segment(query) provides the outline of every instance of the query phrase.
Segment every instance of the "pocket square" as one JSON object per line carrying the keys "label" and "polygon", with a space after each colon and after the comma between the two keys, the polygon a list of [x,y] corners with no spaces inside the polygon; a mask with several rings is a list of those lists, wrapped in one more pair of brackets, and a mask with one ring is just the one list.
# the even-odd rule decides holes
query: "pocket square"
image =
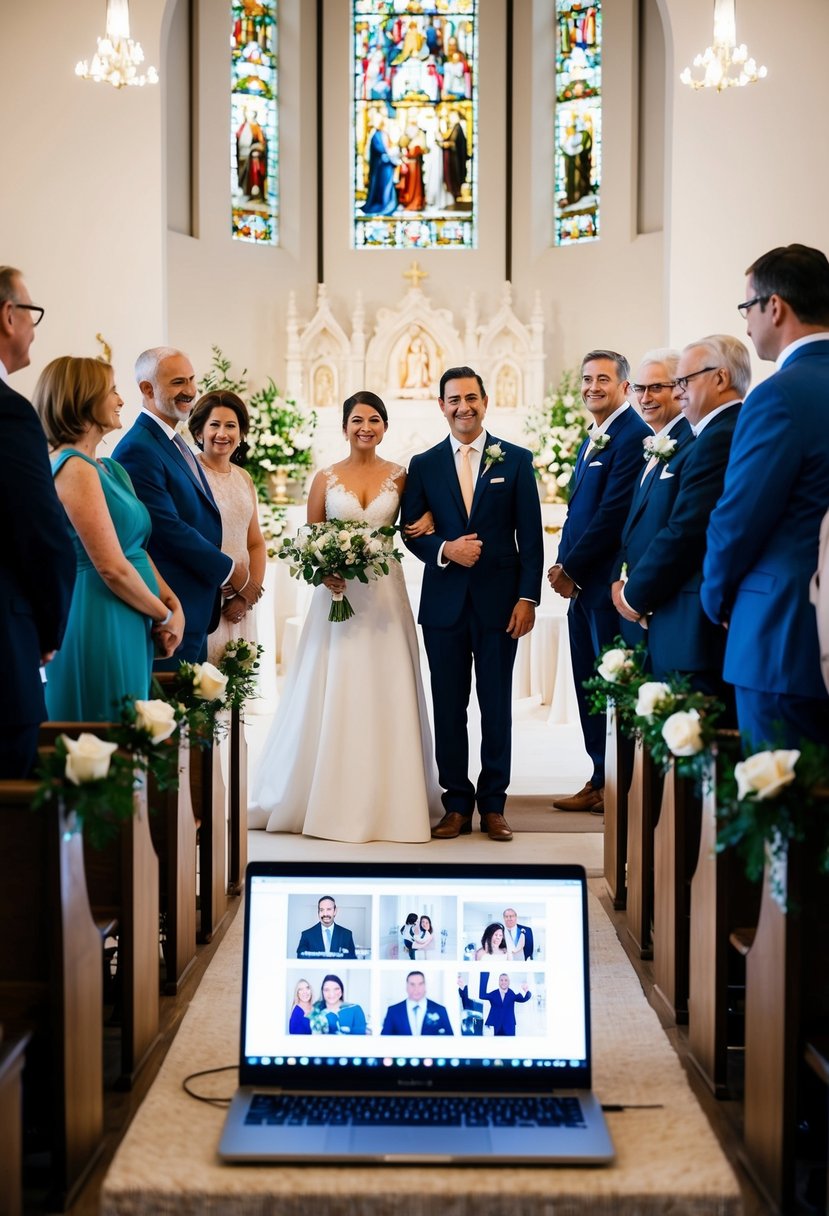
{"label": "pocket square", "polygon": [[495,477],[491,479],[490,485],[492,485],[506,482],[504,477]]}
{"label": "pocket square", "polygon": [[667,466],[662,469],[660,473],[660,480],[663,479],[673,478],[676,475],[671,472]]}
{"label": "pocket square", "polygon": [[589,467],[602,467],[602,462],[598,460],[594,460],[590,462]]}

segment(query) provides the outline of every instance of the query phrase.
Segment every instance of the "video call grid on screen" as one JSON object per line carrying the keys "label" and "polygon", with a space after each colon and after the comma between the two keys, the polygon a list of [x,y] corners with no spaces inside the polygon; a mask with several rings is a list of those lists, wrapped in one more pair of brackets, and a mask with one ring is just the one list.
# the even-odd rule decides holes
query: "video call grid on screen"
{"label": "video call grid on screen", "polygon": [[[383,1057],[405,1057],[407,1063],[447,1056],[478,1060],[565,1063],[573,1069],[586,1062],[582,886],[578,880],[458,879],[343,878],[307,880],[295,877],[253,876],[250,885],[248,984],[243,1055],[249,1063],[292,1063],[297,1057],[334,1056],[338,1063],[368,1063]],[[320,999],[324,977],[332,974],[342,982],[345,1005],[359,1007],[366,1024],[365,1033],[290,1034],[287,1026],[298,981],[309,981],[314,1001]],[[487,924],[502,923],[504,910],[511,908],[533,932],[533,958],[506,961],[474,958]],[[357,958],[296,956],[302,934],[319,926],[318,902],[328,895],[337,904],[334,924],[351,932]],[[428,1013],[435,1032],[418,1035],[383,1033],[384,1021],[401,1017],[401,1010],[388,1015],[391,1007],[406,1001],[408,973],[423,972]],[[500,975],[507,974],[512,992],[530,998],[514,1004],[514,1032],[498,1036],[485,1023],[492,1007],[483,994],[498,989]],[[432,947],[410,960],[401,931],[409,913],[429,916],[433,929]]]}

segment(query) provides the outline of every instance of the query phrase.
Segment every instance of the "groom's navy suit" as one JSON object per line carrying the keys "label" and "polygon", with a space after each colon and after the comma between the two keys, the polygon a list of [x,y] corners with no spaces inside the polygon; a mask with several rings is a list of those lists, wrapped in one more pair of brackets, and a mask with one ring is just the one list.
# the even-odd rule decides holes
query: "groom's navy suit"
{"label": "groom's navy suit", "polygon": [[802,735],[829,745],[829,700],[822,680],[815,608],[809,601],[809,582],[817,564],[820,523],[829,505],[829,429],[826,424],[829,395],[829,341],[811,341],[790,353],[780,370],[751,391],[741,412],[734,435],[723,493],[710,519],[701,593],[703,608],[714,623],[728,622],[724,675],[736,688],[739,726],[755,750],[767,742],[782,748],[797,746]]}
{"label": "groom's navy suit", "polygon": [[324,941],[322,925],[318,923],[302,931],[297,949],[297,958],[331,958],[356,959],[356,952],[352,931],[335,923],[332,927],[331,949],[327,952]]}
{"label": "groom's navy suit", "polygon": [[156,670],[176,670],[181,661],[196,662],[206,659],[207,635],[218,624],[221,606],[220,588],[233,571],[233,560],[221,552],[222,524],[220,513],[204,476],[195,474],[185,458],[154,420],[143,411],[113,452],[114,456],[128,471],[138,497],[151,515],[152,529],[148,550],[160,573],[181,601],[185,619],[185,631],[182,643],[170,659],[155,661]]}
{"label": "groom's navy suit", "polygon": [[[483,453],[469,517],[461,493],[452,444],[449,438],[411,460],[402,511],[404,524],[416,520],[428,509],[434,518],[434,534],[406,540],[406,544],[425,564],[419,614],[430,667],[435,729],[435,749],[445,810],[471,816],[476,800],[480,815],[503,812],[510,775],[511,748],[512,671],[517,643],[505,631],[519,598],[539,603],[544,554],[540,502],[529,451],[485,433],[484,448],[499,443],[505,458],[486,469],[486,457]],[[473,658],[482,730],[481,771],[476,791],[469,779],[467,716]],[[441,569],[437,560],[442,544],[474,532],[482,543],[480,559],[470,568],[452,562]]]}
{"label": "groom's navy suit", "polygon": [[618,632],[618,616],[612,602],[610,588],[613,567],[637,479],[643,468],[643,440],[653,432],[632,407],[628,407],[608,427],[609,442],[601,451],[592,450],[590,434],[580,448],[570,484],[570,500],[556,560],[579,588],[579,594],[569,602],[568,623],[572,667],[585,746],[593,764],[592,784],[597,790],[604,787],[605,720],[599,715],[590,714],[583,682],[594,674],[595,661],[601,649],[611,643]]}

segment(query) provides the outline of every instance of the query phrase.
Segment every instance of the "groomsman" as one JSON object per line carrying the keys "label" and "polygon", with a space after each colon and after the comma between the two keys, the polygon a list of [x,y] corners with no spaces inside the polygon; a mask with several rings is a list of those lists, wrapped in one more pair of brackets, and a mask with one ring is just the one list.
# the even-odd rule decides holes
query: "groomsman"
{"label": "groomsman", "polygon": [[[615,579],[621,578],[623,570],[633,569],[649,544],[654,531],[649,504],[654,487],[658,484],[660,471],[668,458],[675,457],[684,446],[694,438],[692,428],[682,412],[679,401],[674,399],[674,384],[679,355],[677,350],[662,349],[650,352],[643,356],[632,388],[638,400],[643,417],[660,439],[659,449],[662,455],[655,455],[650,447],[653,436],[646,436],[643,442],[643,468],[635,486],[630,508],[622,535],[622,547],[615,566]],[[638,623],[633,623],[624,615],[620,615],[620,631],[630,647],[646,641],[647,635]]]}
{"label": "groomsman", "polygon": [[653,481],[645,509],[628,532],[628,580],[617,579],[612,589],[615,606],[629,627],[635,622],[647,629],[650,664],[655,678],[661,680],[675,672],[689,676],[693,688],[731,702],[722,680],[724,632],[706,619],[699,600],[707,521],[722,491],[729,452],[743,397],[750,383],[750,356],[745,344],[727,335],[712,335],[689,345],[680,354],[673,399],[693,429],[694,439],[679,445],[651,474]]}
{"label": "groomsman", "polygon": [[[511,765],[512,672],[518,640],[533,628],[543,572],[543,539],[539,498],[529,450],[500,440],[483,429],[488,400],[480,376],[467,366],[445,370],[440,382],[440,406],[451,432],[446,440],[411,460],[401,518],[408,524],[429,510],[434,518],[434,534],[405,540],[408,546],[425,564],[419,615],[430,669],[434,714],[436,756],[445,813],[431,835],[441,840],[469,833],[476,803],[482,828],[493,841],[510,841],[513,834],[503,815]],[[467,718],[473,663],[482,727],[481,770],[475,787],[470,780]]]}
{"label": "groomsman", "polygon": [[34,305],[20,270],[0,265],[0,423],[7,441],[0,490],[0,513],[8,525],[0,559],[0,628],[4,644],[5,694],[0,700],[0,779],[28,778],[37,754],[38,725],[47,717],[40,666],[47,664],[62,641],[75,581],[76,561],[63,510],[55,492],[45,435],[31,403],[11,388],[7,377],[30,364],[29,350],[44,309]]}
{"label": "groomsman", "polygon": [[578,454],[571,481],[568,512],[562,532],[556,564],[547,572],[553,591],[570,601],[568,616],[571,659],[585,746],[593,765],[590,779],[579,793],[553,803],[557,810],[603,812],[605,722],[602,716],[590,714],[583,682],[594,674],[595,658],[618,632],[618,618],[609,593],[613,567],[620,545],[622,528],[627,515],[637,479],[642,474],[642,442],[652,431],[627,401],[630,369],[626,357],[610,350],[592,350],[582,360],[582,398],[594,422]]}
{"label": "groomsman", "polygon": [[520,994],[510,989],[510,976],[504,972],[498,978],[498,987],[487,991],[485,977],[481,976],[481,999],[490,1002],[490,1010],[484,1025],[492,1029],[494,1036],[513,1037],[516,1033],[516,1023],[515,1005],[525,1003],[531,999],[532,994],[527,983],[522,981]]}
{"label": "groomsman", "polygon": [[829,746],[829,698],[822,679],[815,610],[809,600],[809,582],[817,563],[820,523],[829,505],[829,428],[826,424],[829,395],[829,262],[820,250],[797,244],[771,249],[748,268],[744,302],[738,306],[760,359],[776,360],[776,372],[750,392],[736,428],[722,496],[710,520],[701,594],[703,608],[712,621],[728,626],[724,675],[735,686],[739,728],[752,751],[766,744],[792,748],[804,737]]}

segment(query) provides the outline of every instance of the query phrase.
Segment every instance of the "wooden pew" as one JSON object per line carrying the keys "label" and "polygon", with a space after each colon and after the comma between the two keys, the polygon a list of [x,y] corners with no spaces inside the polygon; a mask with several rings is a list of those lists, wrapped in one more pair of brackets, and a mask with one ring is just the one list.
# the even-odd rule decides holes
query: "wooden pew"
{"label": "wooden pew", "polygon": [[101,940],[90,910],[84,870],[83,837],[56,805],[34,812],[30,804],[38,785],[30,781],[0,781],[0,850],[4,871],[0,891],[0,1018],[8,1034],[32,1031],[24,1077],[28,1122],[44,1133],[50,1152],[51,1199],[61,1207],[68,1206],[96,1160],[103,1143],[103,1057]]}
{"label": "wooden pew", "polygon": [[737,962],[729,947],[730,934],[737,925],[752,926],[756,924],[759,910],[760,889],[746,879],[741,861],[734,851],[716,852],[717,826],[716,787],[721,776],[721,760],[712,761],[703,783],[699,846],[690,892],[689,989],[688,995],[689,1055],[705,1082],[718,1098],[728,1095],[728,1005],[729,973],[733,973]]}
{"label": "wooden pew", "polygon": [[653,914],[653,856],[654,822],[661,781],[649,754],[641,740],[637,740],[634,753],[633,768],[628,799],[627,886],[626,916],[628,932],[641,958],[648,959],[652,958],[651,929]]}
{"label": "wooden pew", "polygon": [[604,879],[613,907],[617,909],[624,909],[626,905],[626,875],[628,816],[628,789],[630,778],[625,761],[630,745],[622,734],[617,717],[615,705],[608,700],[605,757],[604,816]]}
{"label": "wooden pew", "polygon": [[198,941],[209,942],[227,915],[229,908],[227,897],[227,855],[228,833],[226,806],[226,792],[221,765],[220,744],[214,740],[206,747],[194,747],[190,749],[190,785],[194,817],[200,824],[198,833],[199,887]]}
{"label": "wooden pew", "polygon": [[814,1030],[824,1030],[829,1022],[829,876],[816,873],[817,843],[808,839],[801,843],[790,843],[787,861],[782,868],[785,888],[800,910],[784,912],[773,896],[767,863],[757,930],[746,959],[746,987],[744,1141],[748,1168],[774,1205],[785,1212],[793,1209],[795,1189],[795,1135],[799,1121],[804,1117],[804,1049]]}
{"label": "wooden pew", "polygon": [[[145,780],[142,776],[134,794],[134,814],[130,822],[122,824],[116,837],[100,849],[93,849],[85,841],[84,852],[88,893],[94,917],[99,920],[109,918],[117,921],[118,955],[118,978],[121,1000],[121,1072],[116,1084],[117,1088],[130,1089],[159,1039],[159,862],[151,839]],[[96,723],[50,722],[42,725],[40,733],[41,744],[52,744],[61,733],[76,739],[81,732],[102,733],[108,724]]]}
{"label": "wooden pew", "polygon": [[669,1023],[684,1024],[688,1019],[689,951],[690,937],[690,884],[699,851],[702,806],[693,781],[679,776],[672,765],[664,780],[659,818],[654,831],[654,927],[653,932],[654,998]]}
{"label": "wooden pew", "polygon": [[228,845],[228,894],[239,895],[243,889],[247,858],[248,754],[243,711],[233,708],[231,714],[228,747],[229,764],[228,771],[229,840]]}
{"label": "wooden pew", "polygon": [[196,825],[190,793],[190,750],[186,740],[181,740],[179,748],[179,790],[159,790],[151,777],[147,793],[151,836],[158,856],[160,905],[165,927],[162,944],[165,966],[164,992],[174,995],[178,992],[196,959]]}
{"label": "wooden pew", "polygon": [[22,1216],[22,1172],[23,1150],[22,1127],[22,1074],[25,1061],[25,1052],[30,1036],[26,1034],[4,1039],[0,1026],[0,1184],[0,1216]]}

